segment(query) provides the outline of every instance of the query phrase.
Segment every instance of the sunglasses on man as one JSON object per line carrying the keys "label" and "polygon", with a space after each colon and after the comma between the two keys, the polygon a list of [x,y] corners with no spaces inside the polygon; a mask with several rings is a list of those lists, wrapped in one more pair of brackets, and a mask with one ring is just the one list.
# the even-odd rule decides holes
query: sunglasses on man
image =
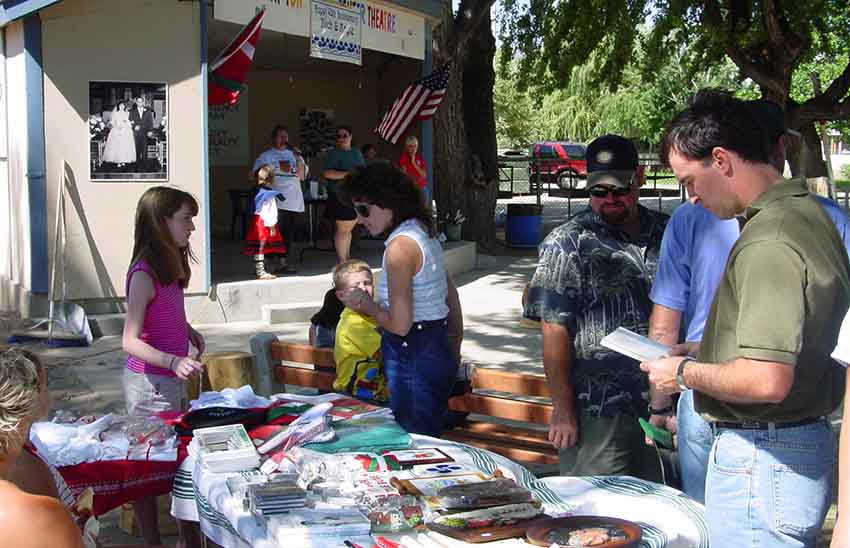
{"label": "sunglasses on man", "polygon": [[370,213],[369,206],[364,204],[355,204],[354,208],[357,215],[363,218],[368,218]]}
{"label": "sunglasses on man", "polygon": [[590,195],[597,198],[603,198],[607,197],[609,193],[616,197],[621,197],[625,196],[631,192],[631,187],[614,187],[614,188],[602,186],[595,186],[588,190]]}

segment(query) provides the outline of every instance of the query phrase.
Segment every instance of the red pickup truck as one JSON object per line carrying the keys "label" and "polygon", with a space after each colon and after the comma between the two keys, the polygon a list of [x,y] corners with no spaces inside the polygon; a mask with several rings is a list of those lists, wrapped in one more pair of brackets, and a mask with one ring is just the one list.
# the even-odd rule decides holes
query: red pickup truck
{"label": "red pickup truck", "polygon": [[554,183],[561,188],[578,188],[579,178],[587,178],[586,146],[581,143],[566,141],[547,141],[533,144],[531,148],[532,160],[529,164],[529,183],[533,191],[540,181],[547,187]]}

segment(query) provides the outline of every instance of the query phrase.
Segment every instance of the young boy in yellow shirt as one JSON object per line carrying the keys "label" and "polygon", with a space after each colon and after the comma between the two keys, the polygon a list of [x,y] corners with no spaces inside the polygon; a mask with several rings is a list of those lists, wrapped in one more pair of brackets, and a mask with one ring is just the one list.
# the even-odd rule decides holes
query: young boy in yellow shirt
{"label": "young boy in yellow shirt", "polygon": [[[381,402],[387,401],[388,397],[380,350],[381,336],[377,329],[377,324],[372,318],[346,307],[343,311],[336,329],[334,356],[336,367],[336,378],[333,384],[334,391],[348,393],[359,399]],[[334,287],[338,297],[356,286],[373,297],[373,278],[371,270],[366,262],[358,259],[351,259],[337,265],[332,272]]]}

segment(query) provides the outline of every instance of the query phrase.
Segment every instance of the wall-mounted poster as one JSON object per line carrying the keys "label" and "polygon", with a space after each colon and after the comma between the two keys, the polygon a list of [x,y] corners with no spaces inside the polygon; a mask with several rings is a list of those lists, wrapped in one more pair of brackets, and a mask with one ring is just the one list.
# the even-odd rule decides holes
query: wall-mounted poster
{"label": "wall-mounted poster", "polygon": [[311,31],[310,56],[318,58],[362,65],[362,36],[361,15],[359,11],[337,6],[317,0],[311,0],[311,17],[310,21]]}
{"label": "wall-mounted poster", "polygon": [[168,179],[168,130],[167,85],[163,83],[92,81],[89,85],[89,117],[88,121],[90,162],[90,179],[98,181],[164,181]]}
{"label": "wall-mounted poster", "polygon": [[210,166],[243,166],[251,163],[249,144],[249,127],[248,92],[244,91],[239,95],[238,102],[232,105],[221,105],[209,106],[208,126],[210,158]]}

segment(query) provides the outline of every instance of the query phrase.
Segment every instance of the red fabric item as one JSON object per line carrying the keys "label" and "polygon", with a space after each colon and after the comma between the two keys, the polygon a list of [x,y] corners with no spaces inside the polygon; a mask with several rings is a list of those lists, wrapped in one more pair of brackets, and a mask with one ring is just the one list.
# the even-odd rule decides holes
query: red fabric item
{"label": "red fabric item", "polygon": [[266,227],[259,215],[253,215],[253,222],[249,225],[247,233],[245,237],[243,254],[247,255],[266,254],[281,254],[286,253],[287,249],[283,242],[281,233],[277,226],[273,227],[275,229],[274,234],[271,234],[270,227]]}
{"label": "red fabric item", "polygon": [[[399,158],[399,166],[401,170],[414,180],[415,183],[418,188],[423,189],[427,187],[427,182],[426,177],[420,175],[411,161],[410,154],[404,151]],[[423,157],[417,152],[415,160],[416,164],[423,170],[427,168]]]}
{"label": "red fabric item", "polygon": [[255,48],[259,38],[262,22],[266,12],[263,7],[242,30],[210,66],[208,82],[208,105],[231,105],[237,103],[239,95],[245,87],[248,72],[252,64]]}

